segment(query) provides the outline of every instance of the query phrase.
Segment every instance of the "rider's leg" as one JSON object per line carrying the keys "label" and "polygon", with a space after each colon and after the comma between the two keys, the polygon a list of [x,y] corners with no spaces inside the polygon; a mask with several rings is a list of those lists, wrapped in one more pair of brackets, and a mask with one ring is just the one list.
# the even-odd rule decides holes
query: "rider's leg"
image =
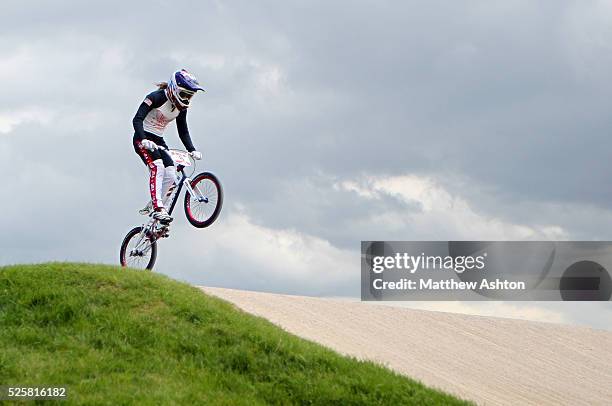
{"label": "rider's leg", "polygon": [[134,148],[140,157],[149,169],[149,190],[154,210],[158,211],[164,208],[162,198],[161,191],[165,169],[164,168],[164,159],[159,150],[150,151],[143,147],[139,141],[134,140]]}
{"label": "rider's leg", "polygon": [[150,182],[150,188],[154,211],[152,215],[155,219],[160,221],[163,224],[168,224],[173,220],[164,206],[163,201],[162,188],[164,176],[164,165],[162,159],[154,160],[150,167],[151,171]]}
{"label": "rider's leg", "polygon": [[165,203],[166,203],[165,199],[169,197],[169,192],[174,185],[176,178],[176,170],[174,166],[170,166],[165,168],[162,189],[162,195]]}
{"label": "rider's leg", "polygon": [[164,208],[162,196],[162,189],[165,169],[164,171],[163,161],[159,159],[152,161],[149,165],[150,172],[149,183],[149,188],[154,210],[158,211]]}
{"label": "rider's leg", "polygon": [[162,199],[165,201],[168,196],[167,195],[171,187],[174,185],[176,177],[176,170],[172,159],[168,152],[164,150],[160,150],[160,154],[163,161],[164,167],[164,172],[162,188],[161,193]]}

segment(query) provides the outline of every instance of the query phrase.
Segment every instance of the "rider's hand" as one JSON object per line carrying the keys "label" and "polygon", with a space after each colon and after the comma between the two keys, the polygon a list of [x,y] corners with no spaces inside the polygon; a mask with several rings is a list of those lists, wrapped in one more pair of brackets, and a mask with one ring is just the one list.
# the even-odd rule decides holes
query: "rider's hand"
{"label": "rider's hand", "polygon": [[141,142],[141,145],[146,149],[150,151],[154,151],[154,150],[158,149],[158,148],[157,144],[152,141],[147,139],[143,139]]}
{"label": "rider's hand", "polygon": [[193,151],[189,154],[196,160],[201,160],[202,158],[202,153],[198,151]]}

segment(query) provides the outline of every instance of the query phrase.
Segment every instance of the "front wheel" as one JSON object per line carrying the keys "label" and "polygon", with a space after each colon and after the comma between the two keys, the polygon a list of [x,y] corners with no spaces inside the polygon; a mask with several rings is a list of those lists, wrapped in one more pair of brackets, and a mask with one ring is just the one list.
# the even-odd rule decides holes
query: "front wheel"
{"label": "front wheel", "polygon": [[192,225],[198,228],[204,228],[212,224],[218,218],[223,202],[223,193],[221,183],[214,174],[208,172],[204,172],[197,175],[190,183],[191,187],[194,191],[196,196],[192,196],[189,191],[185,194],[184,205],[185,213],[188,220]]}
{"label": "front wheel", "polygon": [[150,237],[143,232],[143,227],[136,227],[130,230],[123,240],[120,251],[120,262],[123,267],[129,267],[139,269],[146,269],[151,270],[155,264],[157,252],[156,240],[151,241]]}

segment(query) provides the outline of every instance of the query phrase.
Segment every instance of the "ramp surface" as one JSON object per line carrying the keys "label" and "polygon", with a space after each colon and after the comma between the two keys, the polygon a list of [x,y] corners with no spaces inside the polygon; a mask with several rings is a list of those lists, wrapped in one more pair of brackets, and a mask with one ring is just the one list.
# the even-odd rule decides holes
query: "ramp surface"
{"label": "ramp surface", "polygon": [[324,345],[344,354],[375,361],[426,384],[480,404],[505,405],[529,404],[538,405],[612,405],[612,333],[585,328],[527,321],[427,311],[348,301],[284,295],[216,288],[200,287],[203,291],[231,302],[244,311],[263,317],[292,333]]}

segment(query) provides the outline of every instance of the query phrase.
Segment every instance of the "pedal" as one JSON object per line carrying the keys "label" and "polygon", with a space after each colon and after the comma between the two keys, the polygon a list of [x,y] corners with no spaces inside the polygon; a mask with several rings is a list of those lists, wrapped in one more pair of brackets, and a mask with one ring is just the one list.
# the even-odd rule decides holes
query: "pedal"
{"label": "pedal", "polygon": [[169,237],[169,229],[168,225],[160,223],[157,227],[155,231],[157,238],[165,238]]}

